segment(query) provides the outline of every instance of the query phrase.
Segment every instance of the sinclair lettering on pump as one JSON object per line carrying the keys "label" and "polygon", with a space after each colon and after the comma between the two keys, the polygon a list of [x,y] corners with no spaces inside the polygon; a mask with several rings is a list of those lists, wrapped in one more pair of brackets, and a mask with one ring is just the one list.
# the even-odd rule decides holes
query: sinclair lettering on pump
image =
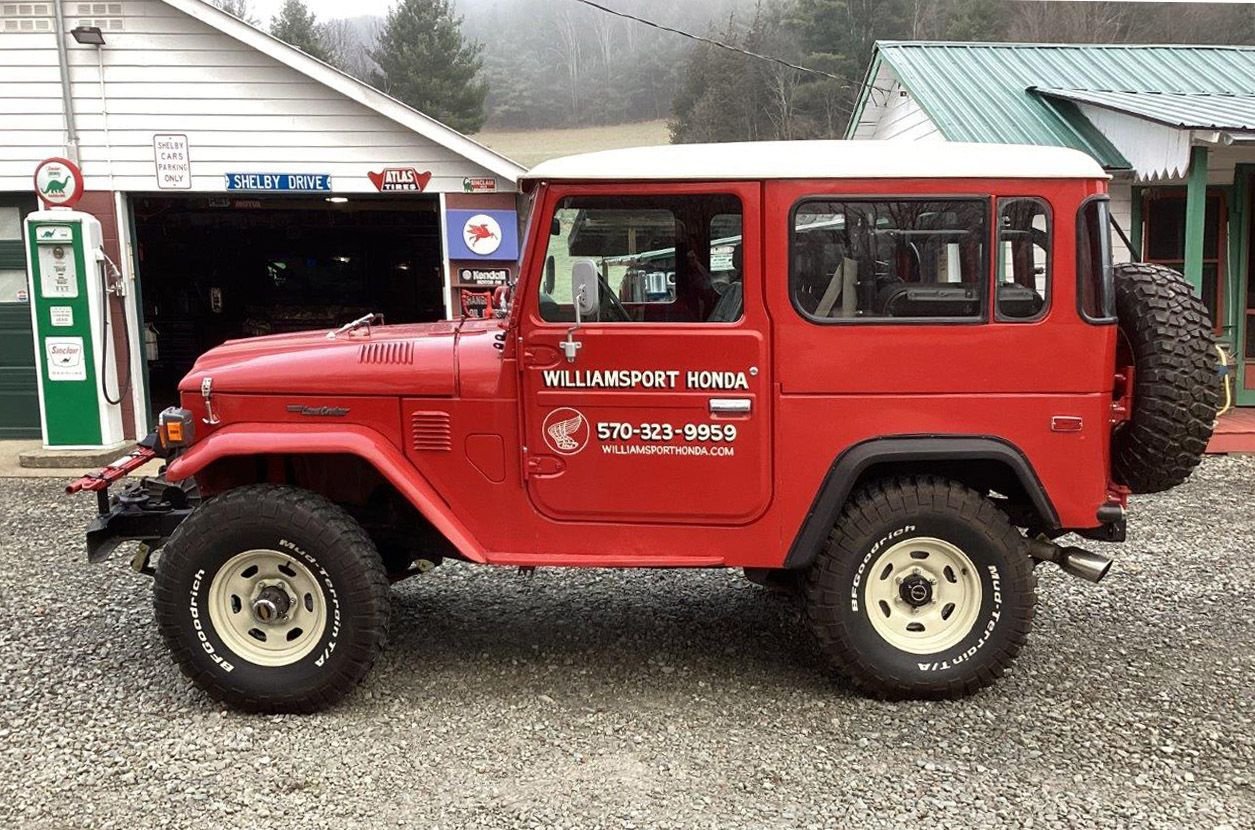
{"label": "sinclair lettering on pump", "polygon": [[[123,441],[119,395],[113,360],[105,360],[103,383],[101,378],[102,350],[109,351],[103,317],[105,277],[102,267],[102,236],[100,223],[91,215],[61,206],[31,213],[24,219],[32,325],[34,333],[43,439],[45,447],[72,448],[110,447]],[[43,164],[36,178],[36,187],[44,199],[55,204],[65,190],[71,193],[72,200],[82,193],[81,176],[62,159]]]}

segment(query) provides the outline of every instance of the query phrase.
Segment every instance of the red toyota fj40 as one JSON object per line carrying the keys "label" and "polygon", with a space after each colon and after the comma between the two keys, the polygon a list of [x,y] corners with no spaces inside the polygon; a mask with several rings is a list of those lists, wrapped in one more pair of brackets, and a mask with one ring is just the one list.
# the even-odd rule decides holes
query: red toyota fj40
{"label": "red toyota fj40", "polygon": [[[1182,483],[1204,452],[1219,401],[1213,343],[1204,307],[1174,271],[1143,264],[1112,266],[1106,175],[1090,158],[1068,149],[979,145],[799,142],[656,147],[591,154],[541,163],[524,184],[530,206],[519,278],[492,318],[387,327],[365,318],[335,330],[231,341],[203,355],[181,384],[182,406],[161,413],[159,427],[131,456],[70,486],[98,492],[101,514],[88,532],[89,560],[100,561],[122,540],[141,540],[134,566],[155,576],[156,620],[176,663],[210,696],[250,711],[311,711],[347,694],[375,662],[389,625],[389,583],[452,559],[504,566],[738,567],[757,580],[798,587],[825,660],[874,696],[951,698],[982,688],[1000,675],[1024,645],[1035,607],[1034,567],[1044,561],[1096,582],[1111,565],[1106,557],[1051,541],[1066,534],[1121,542],[1128,497]],[[144,478],[110,499],[107,485],[155,455],[168,460],[161,478]]]}

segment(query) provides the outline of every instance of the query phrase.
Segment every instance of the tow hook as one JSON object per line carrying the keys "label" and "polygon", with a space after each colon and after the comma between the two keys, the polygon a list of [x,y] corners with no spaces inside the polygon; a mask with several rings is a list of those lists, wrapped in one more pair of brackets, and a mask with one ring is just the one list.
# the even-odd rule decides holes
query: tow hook
{"label": "tow hook", "polygon": [[1052,562],[1056,564],[1065,572],[1096,584],[1104,578],[1113,563],[1112,558],[1073,546],[1064,547],[1044,538],[1027,538],[1028,554],[1035,560]]}

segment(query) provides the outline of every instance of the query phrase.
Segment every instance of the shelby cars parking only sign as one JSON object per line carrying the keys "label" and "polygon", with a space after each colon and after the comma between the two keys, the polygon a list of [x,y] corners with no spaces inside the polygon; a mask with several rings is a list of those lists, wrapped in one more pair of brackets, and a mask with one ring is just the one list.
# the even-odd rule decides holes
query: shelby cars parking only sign
{"label": "shelby cars parking only sign", "polygon": [[154,134],[153,139],[155,169],[159,189],[190,189],[192,185],[188,140],[185,134]]}
{"label": "shelby cars parking only sign", "polygon": [[447,210],[446,231],[449,259],[462,261],[469,260],[514,261],[518,259],[518,234],[516,213],[512,210]]}

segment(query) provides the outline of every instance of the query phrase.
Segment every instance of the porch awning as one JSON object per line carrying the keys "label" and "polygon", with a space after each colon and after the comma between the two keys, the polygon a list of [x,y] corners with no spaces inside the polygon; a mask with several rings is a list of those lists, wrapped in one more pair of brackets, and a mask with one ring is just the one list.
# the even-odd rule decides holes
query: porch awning
{"label": "porch awning", "polygon": [[1030,91],[1047,98],[1095,106],[1120,112],[1175,128],[1191,130],[1255,131],[1255,95],[1112,91],[1106,90],[1029,87]]}

